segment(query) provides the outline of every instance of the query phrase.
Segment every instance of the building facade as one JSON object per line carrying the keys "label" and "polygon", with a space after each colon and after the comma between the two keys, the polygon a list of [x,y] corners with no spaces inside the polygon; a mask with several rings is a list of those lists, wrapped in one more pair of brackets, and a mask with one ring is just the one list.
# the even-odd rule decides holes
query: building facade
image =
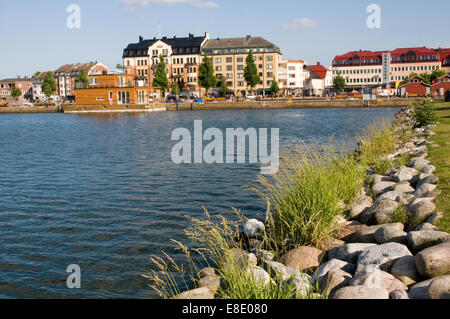
{"label": "building facade", "polygon": [[202,53],[211,59],[215,73],[219,81],[225,81],[229,89],[237,96],[245,96],[249,94],[251,90],[245,81],[244,72],[246,65],[246,59],[250,51],[253,53],[258,72],[262,82],[254,88],[257,94],[264,94],[270,91],[273,81],[279,73],[278,68],[282,58],[280,49],[272,43],[260,37],[254,37],[249,36],[242,38],[209,39],[202,48]]}
{"label": "building facade", "polygon": [[305,83],[309,76],[309,71],[305,70],[306,62],[302,60],[281,60],[278,67],[278,75],[277,80],[281,89],[283,90],[284,95],[295,95],[302,94],[305,87]]}
{"label": "building facade", "polygon": [[345,79],[347,88],[354,89],[369,87],[386,87],[393,88],[406,78],[413,72],[418,73],[431,73],[436,70],[443,68],[444,62],[450,61],[440,55],[445,55],[446,49],[431,49],[424,47],[420,48],[402,48],[391,51],[353,51],[334,57],[332,69],[334,76],[341,75]]}
{"label": "building facade", "polygon": [[77,105],[118,105],[139,104],[146,105],[151,102],[151,98],[149,95],[150,88],[146,84],[144,80],[136,80],[135,74],[100,74],[89,76],[89,88],[75,89],[75,100]]}
{"label": "building facade", "polygon": [[153,80],[153,75],[159,62],[159,58],[162,54],[166,67],[166,73],[171,84],[177,82],[181,91],[194,92],[199,92],[200,88],[198,84],[199,67],[201,63],[201,51],[206,42],[209,38],[209,34],[206,32],[204,36],[196,37],[190,33],[188,37],[180,38],[176,37],[170,38],[165,37],[158,39],[145,40],[140,36],[139,42],[128,45],[123,54],[123,61],[124,73],[135,75],[137,79],[145,81],[145,84],[151,87]]}
{"label": "building facade", "polygon": [[32,101],[33,93],[33,80],[26,76],[22,78],[22,77],[18,76],[17,78],[13,78],[0,80],[0,102],[15,102],[16,100],[11,95],[13,88],[19,88],[22,94],[17,100],[18,102]]}
{"label": "building facade", "polygon": [[305,65],[305,71],[309,73],[307,73],[304,87],[306,96],[321,96],[327,93],[327,92],[332,86],[333,78],[333,74],[331,70],[325,67],[318,62],[316,65]]}
{"label": "building facade", "polygon": [[101,63],[97,62],[89,62],[91,63],[86,63],[68,64],[64,65],[59,68],[54,72],[54,76],[58,87],[57,91],[57,95],[59,100],[63,100],[67,98],[75,98],[75,82],[76,78],[80,75],[82,71],[86,72],[88,76],[92,75],[96,75],[103,74],[108,72],[108,68]]}

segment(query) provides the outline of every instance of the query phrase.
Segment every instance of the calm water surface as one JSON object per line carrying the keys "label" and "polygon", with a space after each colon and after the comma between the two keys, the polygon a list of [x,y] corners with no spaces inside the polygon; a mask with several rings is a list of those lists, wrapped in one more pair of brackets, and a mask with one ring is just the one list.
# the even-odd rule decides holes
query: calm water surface
{"label": "calm water surface", "polygon": [[[172,131],[179,127],[193,128],[194,120],[203,120],[203,128],[280,128],[281,148],[305,140],[326,141],[331,137],[351,139],[362,131],[365,126],[382,118],[392,119],[398,108],[372,109],[243,110],[236,111],[172,112],[152,114],[109,114],[103,115],[33,114],[0,116],[0,298],[156,298],[155,294],[148,286],[149,282],[140,276],[151,268],[149,257],[163,250],[173,252],[169,239],[184,240],[183,231],[187,224],[186,216],[201,217],[203,205],[213,214],[233,215],[231,207],[238,208],[248,216],[263,218],[266,205],[252,193],[242,187],[254,182],[260,171],[258,165],[174,165],[171,160],[171,150],[174,144],[170,139]],[[80,264],[82,271],[82,289],[73,291],[66,288],[66,267],[71,264]]]}

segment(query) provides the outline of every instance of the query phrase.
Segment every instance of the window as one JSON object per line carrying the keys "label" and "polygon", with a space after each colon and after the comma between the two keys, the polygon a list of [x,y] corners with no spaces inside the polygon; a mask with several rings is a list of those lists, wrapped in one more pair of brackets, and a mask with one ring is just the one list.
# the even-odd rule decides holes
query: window
{"label": "window", "polygon": [[98,78],[90,78],[90,84],[93,85],[97,85],[98,84],[97,79]]}
{"label": "window", "polygon": [[273,64],[267,64],[267,69],[273,69]]}
{"label": "window", "polygon": [[233,74],[231,73],[227,73],[226,75],[227,79],[232,79],[233,78]]}
{"label": "window", "polygon": [[119,91],[118,94],[118,103],[119,105],[124,104],[128,104],[130,103],[130,99],[129,92],[127,91]]}
{"label": "window", "polygon": [[109,91],[109,100],[112,101],[113,99],[113,92],[111,91]]}
{"label": "window", "polygon": [[270,77],[268,78],[273,77],[273,72],[267,72],[267,77]]}
{"label": "window", "polygon": [[232,57],[227,57],[226,60],[227,63],[232,63],[233,60]]}
{"label": "window", "polygon": [[239,87],[244,87],[245,85],[243,81],[239,81],[238,84]]}
{"label": "window", "polygon": [[267,56],[267,61],[270,61],[268,62],[273,61],[273,56]]}
{"label": "window", "polygon": [[220,58],[216,58],[215,61],[217,63],[222,63],[222,59]]}
{"label": "window", "polygon": [[220,66],[216,66],[216,71],[222,71],[222,67]]}
{"label": "window", "polygon": [[233,70],[233,66],[231,65],[227,65],[227,71],[232,71]]}
{"label": "window", "polygon": [[237,60],[238,63],[242,63],[244,60],[244,58],[242,57],[238,57]]}

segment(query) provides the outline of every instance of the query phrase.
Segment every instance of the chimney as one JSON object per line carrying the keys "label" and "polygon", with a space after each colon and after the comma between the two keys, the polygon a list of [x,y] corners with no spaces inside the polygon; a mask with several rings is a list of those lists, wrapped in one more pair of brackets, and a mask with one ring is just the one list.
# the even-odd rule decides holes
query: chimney
{"label": "chimney", "polygon": [[191,39],[195,36],[193,34],[189,33],[189,38]]}
{"label": "chimney", "polygon": [[141,36],[139,36],[139,43],[143,42],[143,37]]}
{"label": "chimney", "polygon": [[320,66],[320,62],[317,62],[317,66]]}
{"label": "chimney", "polygon": [[28,76],[24,76],[25,79],[28,79]]}
{"label": "chimney", "polygon": [[246,39],[247,37],[247,40],[251,38],[251,35],[247,35]]}
{"label": "chimney", "polygon": [[18,74],[17,79],[21,79],[21,76],[19,75]]}
{"label": "chimney", "polygon": [[210,37],[210,36],[209,32],[205,32],[205,37],[208,41]]}
{"label": "chimney", "polygon": [[173,40],[176,40],[176,36],[172,37],[175,39]]}

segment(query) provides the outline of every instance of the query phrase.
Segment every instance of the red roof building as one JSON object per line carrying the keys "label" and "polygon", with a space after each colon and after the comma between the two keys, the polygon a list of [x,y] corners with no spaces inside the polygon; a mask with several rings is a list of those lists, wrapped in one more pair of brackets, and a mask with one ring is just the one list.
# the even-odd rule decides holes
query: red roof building
{"label": "red roof building", "polygon": [[408,95],[409,96],[416,96],[421,97],[430,95],[431,91],[431,85],[425,83],[423,78],[419,76],[415,76],[410,78],[408,83],[400,87],[402,96]]}

